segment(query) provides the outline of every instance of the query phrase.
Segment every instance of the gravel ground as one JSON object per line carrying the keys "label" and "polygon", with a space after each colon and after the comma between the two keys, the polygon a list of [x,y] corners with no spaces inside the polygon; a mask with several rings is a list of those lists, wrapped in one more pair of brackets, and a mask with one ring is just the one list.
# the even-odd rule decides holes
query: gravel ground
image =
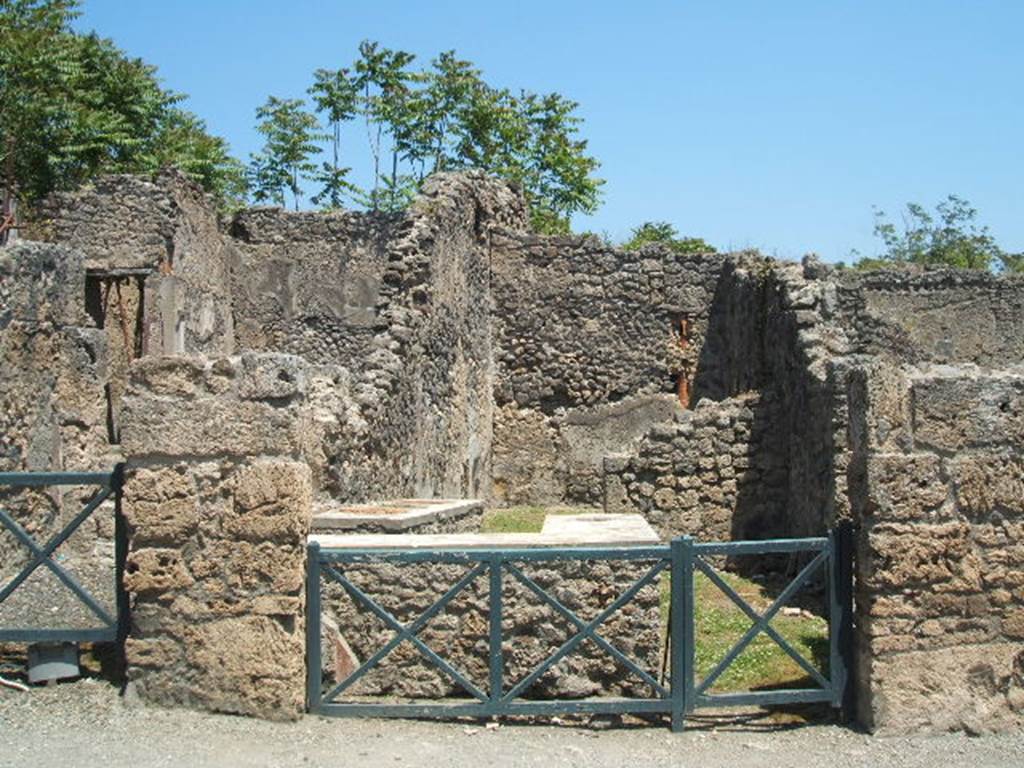
{"label": "gravel ground", "polygon": [[1001,766],[1024,767],[1024,735],[971,737],[955,734],[927,737],[877,738],[831,724],[787,728],[766,722],[701,716],[681,735],[660,727],[620,725],[600,728],[566,724],[489,724],[470,722],[343,720],[308,717],[297,723],[269,723],[245,718],[126,705],[109,683],[88,679],[23,693],[0,688],[0,766],[139,768],[146,766],[268,766],[431,766],[543,766],[547,768],[658,765],[743,768],[747,766],[851,766]]}

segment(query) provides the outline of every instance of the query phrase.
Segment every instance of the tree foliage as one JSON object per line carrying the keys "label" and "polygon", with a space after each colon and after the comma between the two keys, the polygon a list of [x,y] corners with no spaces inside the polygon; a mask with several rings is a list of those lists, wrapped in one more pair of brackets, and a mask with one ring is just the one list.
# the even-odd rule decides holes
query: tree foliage
{"label": "tree foliage", "polygon": [[668,222],[654,221],[648,221],[633,229],[629,240],[622,245],[623,249],[629,251],[637,250],[646,245],[653,244],[661,244],[667,246],[676,253],[715,253],[716,249],[700,238],[679,237],[676,228]]}
{"label": "tree foliage", "polygon": [[56,189],[70,189],[101,173],[121,172],[148,173],[173,164],[198,181],[225,206],[239,199],[243,185],[242,166],[230,156],[226,142],[209,134],[203,122],[179,106],[184,97],[162,88],[154,67],[126,55],[114,43],[95,34],[78,34],[69,26],[78,13],[78,0],[0,0],[0,134],[5,186],[31,202]]}
{"label": "tree foliage", "polygon": [[318,167],[310,159],[320,150],[316,143],[321,137],[319,121],[306,110],[302,99],[281,99],[271,96],[264,105],[256,109],[257,130],[264,138],[264,148],[251,156],[249,181],[254,199],[258,202],[270,201],[284,206],[286,190],[291,193],[295,209],[299,209],[302,193],[302,182],[313,179]]}
{"label": "tree foliage", "polygon": [[[325,207],[338,207],[345,198],[373,210],[395,211],[405,207],[426,175],[437,171],[478,168],[520,184],[531,204],[535,228],[547,232],[567,231],[571,214],[594,211],[599,203],[602,180],[595,177],[599,163],[587,153],[587,142],[578,135],[583,120],[576,114],[578,105],[558,94],[517,93],[489,86],[473,63],[459,58],[454,51],[442,52],[423,70],[413,70],[414,55],[364,40],[354,63],[342,68],[316,70],[309,92],[314,108],[326,124],[330,158],[312,177],[319,187],[312,201]],[[358,121],[364,126],[372,169],[371,186],[363,191],[350,182],[347,158],[340,156],[343,124]],[[266,175],[265,158],[256,157],[249,171],[255,185]]]}
{"label": "tree foliage", "polygon": [[901,228],[889,220],[885,213],[876,208],[874,234],[884,242],[885,250],[877,256],[858,259],[855,266],[860,269],[868,269],[911,264],[925,266],[942,266],[968,269],[1020,271],[1024,268],[1024,254],[1011,254],[1002,250],[986,227],[976,224],[977,210],[966,200],[955,195],[950,195],[937,205],[933,214],[917,203],[908,203],[903,214]]}
{"label": "tree foliage", "polygon": [[[414,69],[414,55],[369,41],[361,43],[356,60],[344,68],[316,70],[309,92],[312,110],[323,119],[324,128],[301,100],[271,97],[257,112],[257,128],[265,142],[246,167],[233,158],[225,141],[211,134],[202,120],[182,107],[183,96],[164,88],[153,66],[128,56],[107,38],[76,32],[70,25],[78,15],[79,0],[0,0],[0,167],[6,187],[31,202],[54,190],[73,188],[101,173],[151,173],[172,165],[202,184],[225,209],[241,205],[251,183],[254,200],[283,203],[289,194],[297,207],[307,185],[315,204],[333,209],[350,200],[373,210],[394,211],[406,206],[425,177],[436,171],[478,168],[520,184],[531,205],[535,228],[547,232],[567,231],[571,214],[596,210],[603,181],[595,176],[599,164],[588,152],[576,103],[556,93],[542,94],[491,87],[473,64],[448,51],[441,53],[422,69]],[[352,142],[343,143],[344,126],[359,122],[365,130],[373,177],[365,191],[351,181]],[[326,142],[326,160],[319,143]]]}
{"label": "tree foliage", "polygon": [[308,90],[316,111],[325,117],[330,134],[332,161],[322,163],[315,180],[320,184],[320,190],[311,197],[313,203],[329,209],[341,208],[346,195],[356,192],[356,187],[346,179],[351,169],[340,165],[342,124],[355,118],[358,112],[359,96],[358,88],[348,69],[318,69],[314,74],[314,83]]}

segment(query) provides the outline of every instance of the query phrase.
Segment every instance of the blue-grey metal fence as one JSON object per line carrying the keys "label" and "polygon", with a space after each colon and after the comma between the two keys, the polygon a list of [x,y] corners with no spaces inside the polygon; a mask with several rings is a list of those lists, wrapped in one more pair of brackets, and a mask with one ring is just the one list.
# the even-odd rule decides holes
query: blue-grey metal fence
{"label": "blue-grey metal fence", "polygon": [[[705,544],[681,536],[662,546],[505,549],[321,549],[316,542],[309,544],[307,582],[307,683],[309,711],[329,716],[432,717],[621,713],[669,715],[674,730],[682,729],[686,715],[698,707],[828,702],[837,707],[848,705],[848,670],[852,610],[849,529],[844,527],[823,538]],[[327,581],[340,585],[354,602],[380,619],[395,634],[354,671],[325,692],[323,681],[321,641],[322,588]],[[488,577],[488,682],[484,690],[418,638],[418,633],[478,577]],[[502,580],[508,574],[573,626],[575,632],[535,668],[516,681],[505,681]],[[671,645],[668,685],[616,647],[613,639],[599,634],[602,624],[666,571],[671,579],[669,626]],[[404,624],[346,575],[346,566],[371,563],[410,564],[414,563],[465,564],[469,570],[415,620]],[[653,695],[648,697],[529,700],[523,696],[544,674],[588,639],[641,680]],[[577,561],[647,562],[646,572],[589,621],[578,616],[525,572],[525,564]],[[344,701],[338,699],[403,642],[411,642],[425,660],[446,674],[469,698],[395,703],[369,697]],[[698,682],[695,669],[695,573],[703,573],[752,620],[752,626],[709,674]],[[821,569],[825,571],[828,595],[830,658],[827,674],[818,670],[770,625],[784,604]],[[761,632],[774,640],[817,685],[803,689],[714,694],[711,687]],[[718,573],[710,557],[810,552],[811,559],[765,612],[759,614]]]}
{"label": "blue-grey metal fence", "polygon": [[0,642],[111,642],[119,639],[123,630],[120,618],[124,613],[123,596],[120,583],[124,558],[124,538],[120,517],[115,518],[115,591],[117,607],[113,616],[55,557],[57,550],[106,500],[116,496],[121,488],[123,473],[120,466],[109,472],[22,472],[0,473],[0,488],[30,488],[60,486],[97,486],[97,491],[78,514],[44,544],[39,544],[8,511],[0,508],[0,531],[7,530],[30,552],[30,561],[9,581],[0,587],[0,604],[7,600],[40,567],[46,567],[98,620],[98,625],[84,628],[50,627],[16,627],[0,626]]}

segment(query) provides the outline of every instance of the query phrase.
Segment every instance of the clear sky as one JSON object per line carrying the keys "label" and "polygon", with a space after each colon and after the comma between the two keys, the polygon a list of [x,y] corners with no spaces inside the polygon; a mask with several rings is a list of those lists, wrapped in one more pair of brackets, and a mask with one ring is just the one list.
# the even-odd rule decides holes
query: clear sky
{"label": "clear sky", "polygon": [[[969,198],[1004,249],[1024,250],[1024,0],[774,0],[684,2],[527,0],[406,0],[85,0],[81,29],[94,29],[158,67],[167,87],[190,94],[189,106],[244,159],[259,146],[252,113],[268,96],[303,97],[316,67],[348,66],[363,38],[412,52],[424,63],[447,48],[474,62],[492,85],[560,93],[579,102],[585,135],[606,179],[604,203],[594,216],[576,218],[573,226],[623,238],[643,220],[668,220],[684,234],[703,237],[720,248],[755,247],[786,258],[814,250],[830,261],[847,258],[851,249],[874,253],[872,205],[895,214],[907,200],[932,206],[950,192]],[[351,151],[365,158],[365,143]]]}

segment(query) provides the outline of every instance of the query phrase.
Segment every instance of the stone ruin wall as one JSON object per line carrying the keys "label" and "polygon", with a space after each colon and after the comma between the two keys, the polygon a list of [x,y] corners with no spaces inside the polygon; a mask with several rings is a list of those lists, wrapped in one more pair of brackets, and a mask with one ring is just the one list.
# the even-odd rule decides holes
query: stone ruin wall
{"label": "stone ruin wall", "polygon": [[[23,242],[0,250],[0,359],[4,368],[0,381],[0,471],[43,471],[66,467],[81,471],[109,471],[119,458],[109,442],[108,403],[103,390],[109,376],[107,336],[92,323],[83,306],[85,268],[80,254],[63,246]],[[107,612],[116,613],[114,504],[108,501],[62,546],[62,565],[90,590]],[[23,628],[51,621],[50,607],[55,608],[68,627],[94,627],[97,619],[45,569],[39,569],[0,606],[0,625]],[[68,487],[47,489],[0,489],[0,504],[31,535],[45,542],[70,522],[96,490],[91,488]],[[6,531],[0,535],[0,582],[5,583],[30,561],[30,553]]]}
{"label": "stone ruin wall", "polygon": [[680,343],[680,322],[687,322],[690,358],[698,355],[707,324],[707,309],[724,257],[713,254],[676,254],[661,247],[629,252],[609,247],[593,237],[543,237],[522,233],[503,233],[495,241],[492,257],[492,299],[494,307],[496,376],[495,391],[494,502],[501,504],[579,504],[597,506],[603,504],[603,457],[644,434],[651,423],[669,421],[682,409],[678,401],[679,376],[691,377]]}
{"label": "stone ruin wall", "polygon": [[[503,618],[502,623],[505,691],[539,666],[571,637],[576,628],[506,571],[502,579]],[[419,632],[418,636],[482,691],[488,690],[489,648],[487,644],[489,589],[486,572],[475,579]],[[560,562],[518,563],[523,573],[584,621],[591,621],[649,571],[651,561]],[[413,622],[471,569],[462,565],[351,563],[344,568],[345,575],[405,625]],[[325,619],[322,634],[325,692],[333,687],[394,636],[373,613],[347,595],[338,584],[326,580],[322,595]],[[655,695],[649,686],[590,640],[555,664],[524,692],[524,699],[577,698],[602,695],[644,697]],[[427,663],[412,645],[404,643],[346,692],[346,696],[386,696],[417,699],[469,695],[447,675]],[[634,598],[602,623],[600,634],[658,680],[663,629],[661,620],[660,589],[657,581],[640,589]]]}
{"label": "stone ruin wall", "polygon": [[147,358],[136,363],[125,401],[126,419],[123,448],[130,459],[124,506],[130,543],[124,583],[132,598],[130,635],[125,650],[131,687],[146,701],[285,719],[297,717],[304,708],[304,613],[305,545],[311,522],[313,489],[307,452],[315,449],[324,409],[331,407],[321,397],[331,372],[309,367],[294,355],[250,354],[237,358]]}
{"label": "stone ruin wall", "polygon": [[[303,699],[301,673],[271,657],[302,659],[302,571],[313,503],[352,502],[375,496],[485,495],[489,478],[492,372],[489,323],[488,289],[487,244],[493,226],[522,226],[526,214],[522,200],[504,185],[474,176],[435,178],[406,216],[346,215],[313,217],[312,224],[336,235],[324,246],[316,235],[292,248],[281,246],[311,221],[258,209],[240,216],[228,236],[195,188],[173,173],[151,182],[120,176],[50,202],[28,235],[72,246],[25,244],[6,251],[2,286],[10,319],[1,330],[6,362],[20,374],[5,381],[12,403],[7,470],[108,469],[123,457],[129,465],[124,507],[131,541],[125,582],[133,603],[128,677],[146,699],[277,717],[297,716]],[[334,285],[349,265],[378,282],[332,305],[315,288]],[[47,510],[20,516],[30,530],[61,523]],[[217,667],[234,643],[238,664]],[[267,513],[281,518],[278,525],[260,522]],[[331,344],[346,333],[355,344]],[[53,393],[41,401],[35,388]]]}
{"label": "stone ruin wall", "polygon": [[[1024,341],[1024,285],[1021,280],[954,272],[847,274],[807,260],[802,266],[746,255],[675,257],[655,249],[627,255],[586,238],[540,238],[523,232],[523,203],[503,185],[455,175],[435,180],[408,217],[291,214],[253,209],[222,230],[196,190],[172,174],[152,183],[122,177],[56,200],[31,235],[50,243],[25,243],[0,251],[2,318],[5,470],[106,469],[123,455],[133,468],[123,507],[133,532],[128,583],[135,609],[128,651],[132,678],[148,699],[273,716],[301,712],[301,670],[266,654],[301,655],[303,546],[313,500],[357,501],[379,495],[488,495],[498,503],[585,503],[640,510],[666,535],[682,531],[710,538],[819,534],[840,518],[859,524],[857,605],[861,719],[877,729],[1009,727],[1020,719],[1020,562],[1020,371]],[[37,529],[77,512],[57,495],[20,500]],[[113,532],[99,514],[81,549],[83,562],[110,555]],[[677,402],[678,375],[692,376],[690,409]],[[688,319],[690,348],[679,354],[679,321]]]}
{"label": "stone ruin wall", "polygon": [[856,524],[856,637],[859,720],[870,727],[893,731],[961,729],[976,733],[1024,726],[1024,590],[1024,476],[1020,460],[1024,452],[1024,278],[941,270],[913,274],[890,272],[837,276],[838,316],[850,335],[850,355],[831,365],[831,378],[837,398],[836,423],[843,427],[843,440],[836,443],[835,462],[845,470],[847,513]]}
{"label": "stone ruin wall", "polygon": [[349,371],[351,393],[358,411],[358,431],[348,427],[330,438],[322,465],[314,468],[318,487],[339,500],[354,501],[400,496],[487,496],[490,488],[493,377],[491,315],[486,299],[490,289],[489,250],[494,228],[525,227],[526,213],[522,200],[503,185],[471,175],[434,177],[406,216],[375,216],[363,214],[295,214],[259,209],[240,214],[231,227],[241,259],[235,272],[234,308],[241,350],[285,350],[317,363],[337,365]]}
{"label": "stone ruin wall", "polygon": [[958,270],[935,270],[918,273],[883,271],[861,274],[841,274],[836,277],[840,321],[850,329],[852,351],[858,354],[877,356],[890,361],[912,363],[971,363],[990,368],[1002,368],[1024,360],[1024,286],[1020,277],[1011,276],[997,277],[985,272]]}
{"label": "stone ruin wall", "polygon": [[[954,271],[838,273],[811,261],[799,266],[743,256],[728,260],[712,306],[701,362],[714,360],[713,367],[698,365],[695,389],[699,404],[667,425],[654,426],[629,452],[605,459],[609,509],[644,512],[661,531],[724,538],[821,534],[838,520],[851,519],[856,528],[858,718],[868,727],[889,731],[966,729],[973,732],[1019,728],[1024,722],[1024,644],[1020,635],[1024,493],[1021,382],[1024,345],[1024,279]],[[744,478],[757,477],[751,487],[760,505],[751,516],[742,492]]]}
{"label": "stone ruin wall", "polygon": [[681,411],[673,421],[649,429],[630,452],[604,458],[605,508],[610,512],[642,514],[665,538],[687,534],[701,541],[725,541],[759,537],[754,532],[782,528],[779,513],[784,506],[786,484],[784,458],[772,449],[771,418],[765,415],[773,404],[755,391],[719,402],[703,400],[692,410]]}
{"label": "stone ruin wall", "polygon": [[849,376],[852,444],[851,499],[857,523],[856,605],[858,717],[867,726],[891,731],[964,730],[975,733],[1024,727],[1024,385],[1024,369],[1019,365],[1002,371],[966,366],[909,366],[873,361],[853,370]]}
{"label": "stone ruin wall", "polygon": [[[0,290],[5,317],[0,328],[0,349],[4,370],[3,471],[108,471],[121,460],[122,403],[134,360],[153,355],[224,353],[233,349],[233,324],[230,309],[229,248],[201,191],[171,171],[151,181],[129,176],[108,177],[75,193],[55,195],[38,211],[34,223],[21,231],[26,239],[0,252]],[[108,501],[77,531],[60,551],[68,558],[64,564],[112,614],[115,603],[115,506]],[[14,493],[5,490],[5,506],[32,535],[44,542],[69,522],[96,490],[90,486]],[[26,608],[41,603],[72,626],[95,626],[96,620],[54,577],[40,568],[4,605],[19,618],[5,625],[49,625],[53,618]],[[28,552],[3,535],[0,542],[4,574],[16,572]]]}

